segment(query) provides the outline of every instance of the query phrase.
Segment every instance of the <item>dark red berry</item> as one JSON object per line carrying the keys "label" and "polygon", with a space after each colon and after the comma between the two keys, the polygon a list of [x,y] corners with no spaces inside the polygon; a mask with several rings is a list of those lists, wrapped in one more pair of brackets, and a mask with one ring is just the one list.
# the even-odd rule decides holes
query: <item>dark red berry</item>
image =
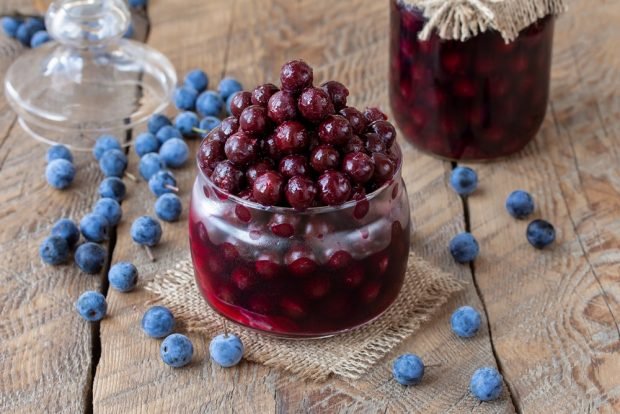
{"label": "dark red berry", "polygon": [[298,244],[291,247],[285,255],[284,259],[289,271],[293,276],[304,277],[314,273],[317,267],[314,254],[312,252],[306,245]]}
{"label": "dark red berry", "polygon": [[253,105],[260,105],[264,107],[268,106],[268,102],[272,95],[279,91],[279,89],[275,84],[267,83],[256,87],[251,95],[251,101]]}
{"label": "dark red berry", "polygon": [[262,154],[274,160],[278,160],[281,156],[276,144],[275,137],[275,133],[266,138],[260,141],[261,149]]}
{"label": "dark red berry", "polygon": [[278,124],[282,123],[285,121],[295,119],[297,116],[297,104],[294,94],[284,91],[278,91],[271,96],[268,102],[267,109],[268,107],[268,115],[271,120]]}
{"label": "dark red berry", "polygon": [[297,175],[304,176],[309,174],[309,167],[307,157],[303,155],[297,154],[294,154],[283,157],[280,161],[278,171],[286,178],[290,178]]}
{"label": "dark red berry", "polygon": [[232,262],[238,258],[239,257],[239,253],[237,249],[233,244],[228,242],[225,242],[220,245],[219,244],[219,249],[222,253],[222,257],[228,262]]}
{"label": "dark red berry", "polygon": [[231,194],[236,194],[240,189],[245,174],[234,166],[231,161],[226,160],[220,162],[215,165],[211,178],[214,184],[221,189]]}
{"label": "dark red berry", "polygon": [[225,159],[224,145],[222,141],[216,140],[210,140],[206,139],[201,142],[198,156],[200,168],[204,170],[206,169],[211,170],[214,168],[217,163]]}
{"label": "dark red berry", "polygon": [[281,175],[273,171],[269,171],[257,177],[253,185],[253,197],[257,202],[267,206],[274,206],[279,204],[282,198],[284,183],[284,181]]}
{"label": "dark red berry", "polygon": [[312,299],[320,299],[326,296],[329,293],[331,286],[330,278],[324,275],[313,277],[313,278],[304,283],[304,292],[306,296]]}
{"label": "dark red berry", "polygon": [[255,268],[257,273],[266,280],[270,280],[275,278],[279,275],[281,270],[281,266],[278,262],[276,252],[265,252],[259,256],[259,257],[255,262]]}
{"label": "dark red berry", "polygon": [[321,87],[329,96],[334,106],[337,111],[342,108],[346,107],[347,99],[349,91],[341,82],[333,81],[328,81],[322,84]]}
{"label": "dark red berry", "polygon": [[222,131],[220,126],[218,126],[210,131],[205,138],[206,141],[221,141],[223,144],[229,136],[227,135]]}
{"label": "dark red berry", "polygon": [[344,172],[351,178],[351,180],[357,183],[363,184],[370,180],[374,173],[374,163],[370,156],[362,152],[347,153],[343,159],[342,170]]}
{"label": "dark red berry", "polygon": [[304,89],[311,86],[313,81],[313,70],[307,63],[302,60],[292,60],[283,65],[280,72],[280,80],[283,89],[295,93],[301,92]]}
{"label": "dark red berry", "polygon": [[238,131],[239,127],[239,122],[237,118],[233,116],[231,116],[223,119],[220,125],[220,129],[224,134],[227,139],[229,137]]}
{"label": "dark red berry", "polygon": [[352,263],[353,259],[350,253],[343,250],[339,250],[332,254],[328,260],[327,265],[333,270],[338,270],[343,269],[347,267]]}
{"label": "dark red berry", "polygon": [[373,178],[376,183],[380,185],[388,181],[393,177],[395,170],[395,166],[393,162],[385,154],[379,153],[373,153],[372,157],[375,167]]}
{"label": "dark red berry", "polygon": [[295,234],[295,230],[298,225],[299,227],[300,219],[298,216],[292,215],[279,214],[275,214],[269,221],[268,226],[272,233],[280,237],[287,238],[291,237]]}
{"label": "dark red berry", "polygon": [[358,136],[354,135],[347,143],[343,148],[343,151],[346,155],[346,153],[357,152],[361,152],[365,151],[365,144],[363,140]]}
{"label": "dark red berry", "polygon": [[273,164],[266,159],[253,164],[248,167],[245,174],[248,187],[252,187],[257,177],[258,177],[266,172],[273,170]]}
{"label": "dark red berry", "polygon": [[235,164],[241,166],[246,165],[256,159],[258,151],[258,145],[257,140],[253,138],[248,134],[242,131],[239,131],[228,138],[224,147],[225,152],[228,159]]}
{"label": "dark red berry", "polygon": [[352,129],[350,124],[347,119],[340,115],[328,115],[319,126],[318,131],[319,138],[321,142],[337,146],[341,146],[346,144],[352,136]]}
{"label": "dark red berry", "polygon": [[290,206],[298,210],[303,210],[312,206],[316,197],[317,190],[316,184],[309,178],[301,176],[295,176],[290,178],[286,185],[285,194],[286,199]]}
{"label": "dark red berry", "polygon": [[252,104],[252,93],[245,91],[242,91],[235,93],[231,100],[230,107],[230,111],[233,116],[238,117],[240,116],[243,110]]}
{"label": "dark red berry", "polygon": [[340,154],[332,145],[323,144],[316,147],[311,151],[310,158],[310,164],[315,171],[320,174],[328,170],[332,170],[339,169],[340,163]]}
{"label": "dark red berry", "polygon": [[328,171],[321,175],[317,181],[319,189],[319,197],[322,202],[327,205],[338,205],[347,201],[351,192],[351,184],[345,175],[337,171]]}
{"label": "dark red berry", "polygon": [[388,119],[387,115],[382,112],[379,108],[373,107],[367,107],[364,111],[364,116],[367,122],[371,123],[378,120],[386,120]]}
{"label": "dark red berry", "polygon": [[243,266],[239,266],[232,271],[231,276],[232,281],[239,290],[245,290],[251,287],[255,283],[257,278],[254,275],[251,269]]}
{"label": "dark red berry", "polygon": [[349,288],[355,288],[359,286],[363,282],[364,278],[364,268],[360,264],[356,263],[346,268],[342,276],[342,280],[344,285]]}
{"label": "dark red berry", "polygon": [[239,118],[239,124],[241,129],[246,132],[253,135],[260,135],[264,133],[268,127],[269,121],[267,114],[267,111],[264,107],[256,105],[251,105],[244,109]]}
{"label": "dark red berry", "polygon": [[307,305],[303,299],[296,297],[283,297],[280,301],[280,306],[283,312],[288,316],[294,319],[298,319],[302,318],[306,316],[308,311]]}
{"label": "dark red berry", "polygon": [[311,87],[304,90],[299,97],[297,105],[300,113],[308,121],[317,123],[324,119],[328,115],[334,113],[334,107],[327,93],[323,89]]}
{"label": "dark red berry", "polygon": [[363,303],[369,304],[375,300],[379,296],[381,289],[381,283],[378,281],[370,281],[360,288],[359,296]]}
{"label": "dark red berry", "polygon": [[285,121],[276,128],[275,133],[275,142],[277,150],[282,154],[302,153],[306,149],[309,143],[309,137],[307,131],[303,125],[296,121]]}
{"label": "dark red berry", "polygon": [[382,153],[386,151],[386,147],[384,142],[378,134],[372,133],[368,133],[364,135],[366,142],[366,150],[370,153]]}
{"label": "dark red berry", "polygon": [[342,108],[339,112],[340,115],[344,117],[348,120],[350,124],[354,134],[360,134],[364,132],[368,123],[368,122],[362,113],[357,109],[353,107],[345,107],[347,108]]}
{"label": "dark red berry", "polygon": [[394,142],[396,138],[396,131],[393,125],[387,121],[379,120],[375,121],[368,126],[368,131],[377,134],[382,140],[386,148],[390,148]]}

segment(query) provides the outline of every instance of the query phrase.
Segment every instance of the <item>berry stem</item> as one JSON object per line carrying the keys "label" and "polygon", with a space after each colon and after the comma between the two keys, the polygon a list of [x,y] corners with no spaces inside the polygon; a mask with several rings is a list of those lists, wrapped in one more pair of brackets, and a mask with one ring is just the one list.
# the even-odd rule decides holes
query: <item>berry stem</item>
{"label": "berry stem", "polygon": [[228,337],[228,332],[227,323],[225,318],[222,318],[222,320],[224,328],[224,333],[225,337]]}
{"label": "berry stem", "polygon": [[151,261],[151,262],[155,262],[156,260],[152,252],[152,251],[149,246],[144,245],[145,250],[147,254],[147,255]]}
{"label": "berry stem", "polygon": [[164,185],[164,187],[174,192],[179,192],[179,188],[175,186],[169,184],[165,184],[167,185]]}
{"label": "berry stem", "polygon": [[199,134],[205,134],[209,131],[206,131],[206,130],[195,127],[193,127],[192,130],[193,131]]}
{"label": "berry stem", "polygon": [[125,172],[124,175],[132,181],[135,182],[137,182],[137,180],[136,176],[128,172]]}

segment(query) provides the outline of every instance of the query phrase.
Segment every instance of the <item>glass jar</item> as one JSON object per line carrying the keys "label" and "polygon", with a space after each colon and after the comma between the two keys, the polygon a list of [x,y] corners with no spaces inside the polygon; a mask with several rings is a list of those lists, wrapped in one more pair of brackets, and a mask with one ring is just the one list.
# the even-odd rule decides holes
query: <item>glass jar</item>
{"label": "glass jar", "polygon": [[[208,304],[217,312],[236,323],[261,331],[287,337],[322,337],[350,330],[379,316],[394,302],[402,286],[408,258],[410,237],[410,219],[407,193],[399,167],[392,180],[363,199],[350,201],[338,206],[311,208],[301,212],[290,208],[265,206],[224,193],[199,169],[192,192],[189,222],[190,246],[197,284]],[[394,144],[395,151],[400,158],[400,149]]]}
{"label": "glass jar", "polygon": [[554,21],[554,16],[550,15],[539,20],[520,32],[514,41],[507,44],[498,32],[488,31],[464,41],[443,40],[434,32],[426,42],[417,39],[426,21],[421,11],[398,0],[391,0],[391,36],[390,101],[395,118],[405,137],[419,148],[445,158],[454,159],[485,160],[509,155],[523,148],[536,134],[544,118],[548,101]]}

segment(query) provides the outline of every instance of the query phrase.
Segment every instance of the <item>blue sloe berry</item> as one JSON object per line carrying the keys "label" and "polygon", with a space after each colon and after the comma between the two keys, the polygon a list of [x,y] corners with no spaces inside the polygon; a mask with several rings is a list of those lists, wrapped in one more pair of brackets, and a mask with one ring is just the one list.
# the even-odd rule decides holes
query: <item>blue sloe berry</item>
{"label": "blue sloe berry", "polygon": [[449,246],[450,253],[457,262],[462,263],[472,262],[479,254],[479,244],[472,234],[468,232],[464,232],[457,235],[450,241]]}
{"label": "blue sloe berry", "polygon": [[165,164],[161,157],[158,153],[147,153],[140,159],[139,166],[139,173],[145,180],[149,180],[152,176],[164,168],[165,168]]}
{"label": "blue sloe berry", "polygon": [[528,242],[533,246],[538,249],[542,249],[551,244],[555,241],[555,230],[552,224],[545,220],[538,219],[533,221],[529,224],[527,228],[526,235]]}
{"label": "blue sloe berry", "polygon": [[494,368],[490,367],[483,367],[475,371],[470,382],[470,390],[474,395],[477,398],[482,401],[489,401],[497,399],[500,395],[503,387],[502,375]]}
{"label": "blue sloe berry", "polygon": [[132,239],[139,245],[145,245],[151,247],[156,245],[160,241],[162,234],[162,229],[160,223],[155,219],[149,216],[140,216],[132,224],[130,231]]}
{"label": "blue sloe berry", "polygon": [[52,40],[49,34],[46,30],[40,30],[36,32],[35,32],[31,38],[30,45],[31,48],[36,48],[47,42],[48,42]]}
{"label": "blue sloe berry", "polygon": [[221,124],[221,120],[218,118],[214,116],[206,116],[200,121],[199,125],[199,129],[209,132],[213,129],[217,127]]}
{"label": "blue sloe berry", "polygon": [[198,97],[196,103],[196,108],[198,113],[202,116],[217,116],[221,113],[224,106],[224,102],[219,94],[213,91],[209,91],[202,92]]}
{"label": "blue sloe berry", "polygon": [[238,364],[242,358],[244,351],[244,347],[242,342],[239,337],[233,334],[220,334],[212,339],[209,346],[209,352],[212,360],[222,367],[227,368]]}
{"label": "blue sloe berry", "polygon": [[122,177],[127,167],[128,163],[127,156],[123,151],[116,149],[112,149],[104,152],[99,161],[99,165],[101,170],[106,177]]}
{"label": "blue sloe berry", "polygon": [[105,249],[101,245],[91,242],[86,242],[86,243],[79,245],[75,252],[74,259],[78,267],[85,273],[94,274],[102,270],[107,256]]}
{"label": "blue sloe berry", "polygon": [[86,291],[79,297],[75,305],[77,312],[86,320],[92,322],[100,321],[106,315],[107,309],[107,305],[105,297],[101,293],[94,291]]}
{"label": "blue sloe berry", "polygon": [[243,90],[241,83],[235,79],[231,77],[226,77],[221,80],[218,86],[218,90],[222,98],[222,99],[226,99],[235,93]]}
{"label": "blue sloe berry", "polygon": [[181,86],[176,89],[173,96],[173,100],[175,105],[177,109],[182,110],[190,111],[196,109],[196,103],[198,92],[194,88],[186,86]]}
{"label": "blue sloe berry", "polygon": [[64,239],[67,243],[69,247],[74,247],[79,240],[80,236],[80,232],[77,225],[71,220],[66,218],[58,220],[52,227],[51,231],[51,235],[60,237]]}
{"label": "blue sloe berry", "polygon": [[178,368],[185,366],[191,361],[193,353],[193,345],[189,338],[181,334],[172,334],[165,338],[162,342],[160,349],[160,355],[163,362],[173,367]]}
{"label": "blue sloe berry", "polygon": [[155,203],[155,211],[158,217],[163,220],[168,222],[172,222],[178,220],[182,210],[182,204],[180,198],[176,194],[170,193],[165,193],[158,197],[157,201]]}
{"label": "blue sloe berry", "polygon": [[422,379],[425,369],[424,363],[419,356],[412,354],[403,354],[394,361],[392,369],[392,373],[395,380],[401,384],[406,386],[418,384]]}
{"label": "blue sloe berry", "polygon": [[106,218],[110,226],[116,226],[120,221],[122,217],[122,210],[120,205],[117,201],[112,198],[102,198],[98,200],[93,209],[93,213],[100,215]]}
{"label": "blue sloe berry", "polygon": [[153,306],[144,313],[141,323],[142,330],[149,336],[155,338],[162,338],[167,336],[172,333],[175,323],[174,317],[171,311],[167,308],[163,306]]}
{"label": "blue sloe berry", "polygon": [[175,128],[176,127],[182,135],[187,137],[195,135],[197,133],[193,130],[199,126],[199,120],[197,115],[194,112],[186,111],[178,114],[174,121]]}
{"label": "blue sloe berry", "polygon": [[161,170],[154,174],[149,180],[148,184],[150,189],[152,193],[158,197],[166,193],[170,193],[175,191],[173,187],[176,187],[176,179],[170,171],[166,170]]}
{"label": "blue sloe berry", "polygon": [[44,263],[52,265],[56,265],[67,262],[69,256],[69,246],[67,242],[63,237],[53,235],[44,239],[39,248],[39,255]]}
{"label": "blue sloe berry", "polygon": [[460,337],[467,338],[472,337],[479,331],[481,323],[481,318],[479,312],[471,306],[462,306],[453,313],[450,320],[451,327],[453,332]]}
{"label": "blue sloe berry", "polygon": [[511,216],[518,219],[522,219],[527,217],[533,212],[535,207],[534,202],[532,196],[528,192],[521,190],[516,190],[509,195],[506,200],[505,207]]}
{"label": "blue sloe berry", "polygon": [[156,137],[162,145],[165,141],[166,141],[173,138],[181,138],[183,137],[179,130],[175,128],[176,127],[169,125],[165,125],[167,126],[164,126],[157,132]]}
{"label": "blue sloe berry", "polygon": [[137,283],[138,275],[137,268],[132,263],[126,262],[119,262],[110,267],[108,275],[108,280],[111,287],[121,292],[128,292],[134,289]]}
{"label": "blue sloe berry", "polygon": [[111,198],[119,202],[123,200],[126,194],[126,189],[125,185],[121,179],[117,177],[107,177],[100,183],[99,188],[99,193],[100,197],[105,198]]}
{"label": "blue sloe berry", "polygon": [[71,151],[65,146],[61,144],[57,144],[52,146],[47,150],[46,155],[46,162],[50,162],[56,159],[64,159],[70,162],[73,162],[73,157]]}
{"label": "blue sloe berry", "polygon": [[189,147],[181,138],[173,138],[163,143],[159,150],[159,154],[164,164],[169,167],[176,168],[183,166],[187,161],[189,157]]}
{"label": "blue sloe berry", "polygon": [[478,182],[478,178],[476,172],[472,169],[468,167],[463,167],[459,166],[454,169],[451,174],[450,183],[455,192],[462,196],[468,196],[476,190]]}
{"label": "blue sloe berry", "polygon": [[171,125],[171,121],[165,115],[161,114],[154,114],[149,118],[147,126],[149,132],[155,135],[162,127]]}
{"label": "blue sloe berry", "polygon": [[74,179],[76,171],[75,168],[71,162],[64,159],[55,159],[48,164],[46,168],[45,174],[48,184],[57,189],[64,189],[70,186]]}
{"label": "blue sloe berry", "polygon": [[145,132],[137,136],[134,147],[136,154],[140,157],[144,156],[145,154],[158,151],[161,144],[154,134],[149,132]]}
{"label": "blue sloe berry", "polygon": [[80,221],[79,227],[82,234],[86,240],[99,243],[108,239],[108,234],[110,225],[107,219],[102,215],[94,213],[89,213],[83,217]]}
{"label": "blue sloe berry", "polygon": [[207,74],[203,71],[199,69],[194,69],[186,74],[184,80],[184,84],[192,88],[200,93],[206,90],[208,86],[209,80]]}
{"label": "blue sloe berry", "polygon": [[113,149],[122,150],[121,146],[118,140],[114,136],[110,135],[101,135],[96,141],[92,151],[94,157],[98,162],[103,154],[107,151]]}

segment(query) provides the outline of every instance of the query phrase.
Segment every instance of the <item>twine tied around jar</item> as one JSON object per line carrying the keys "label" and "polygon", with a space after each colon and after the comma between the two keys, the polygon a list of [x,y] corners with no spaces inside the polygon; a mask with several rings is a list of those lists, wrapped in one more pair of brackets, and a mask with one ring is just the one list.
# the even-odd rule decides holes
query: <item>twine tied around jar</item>
{"label": "twine tied around jar", "polygon": [[[439,35],[443,38],[448,37],[446,32],[451,29],[453,38],[460,33],[460,38],[467,38],[478,33],[478,27],[483,32],[486,30],[488,23],[494,20],[495,14],[491,8],[487,6],[483,0],[422,0],[420,4],[424,11],[424,16],[429,19],[424,28],[419,35],[420,40],[427,40],[435,28],[439,28]],[[486,2],[495,3],[499,3],[504,0],[486,0]],[[443,21],[451,21],[451,25],[440,23]]]}
{"label": "twine tied around jar", "polygon": [[394,0],[399,3],[422,10],[427,21],[419,35],[419,39],[423,41],[427,40],[435,30],[441,39],[463,41],[491,29],[500,32],[505,41],[509,42],[515,39],[520,31],[540,19],[551,14],[558,14],[566,10],[566,0]]}

